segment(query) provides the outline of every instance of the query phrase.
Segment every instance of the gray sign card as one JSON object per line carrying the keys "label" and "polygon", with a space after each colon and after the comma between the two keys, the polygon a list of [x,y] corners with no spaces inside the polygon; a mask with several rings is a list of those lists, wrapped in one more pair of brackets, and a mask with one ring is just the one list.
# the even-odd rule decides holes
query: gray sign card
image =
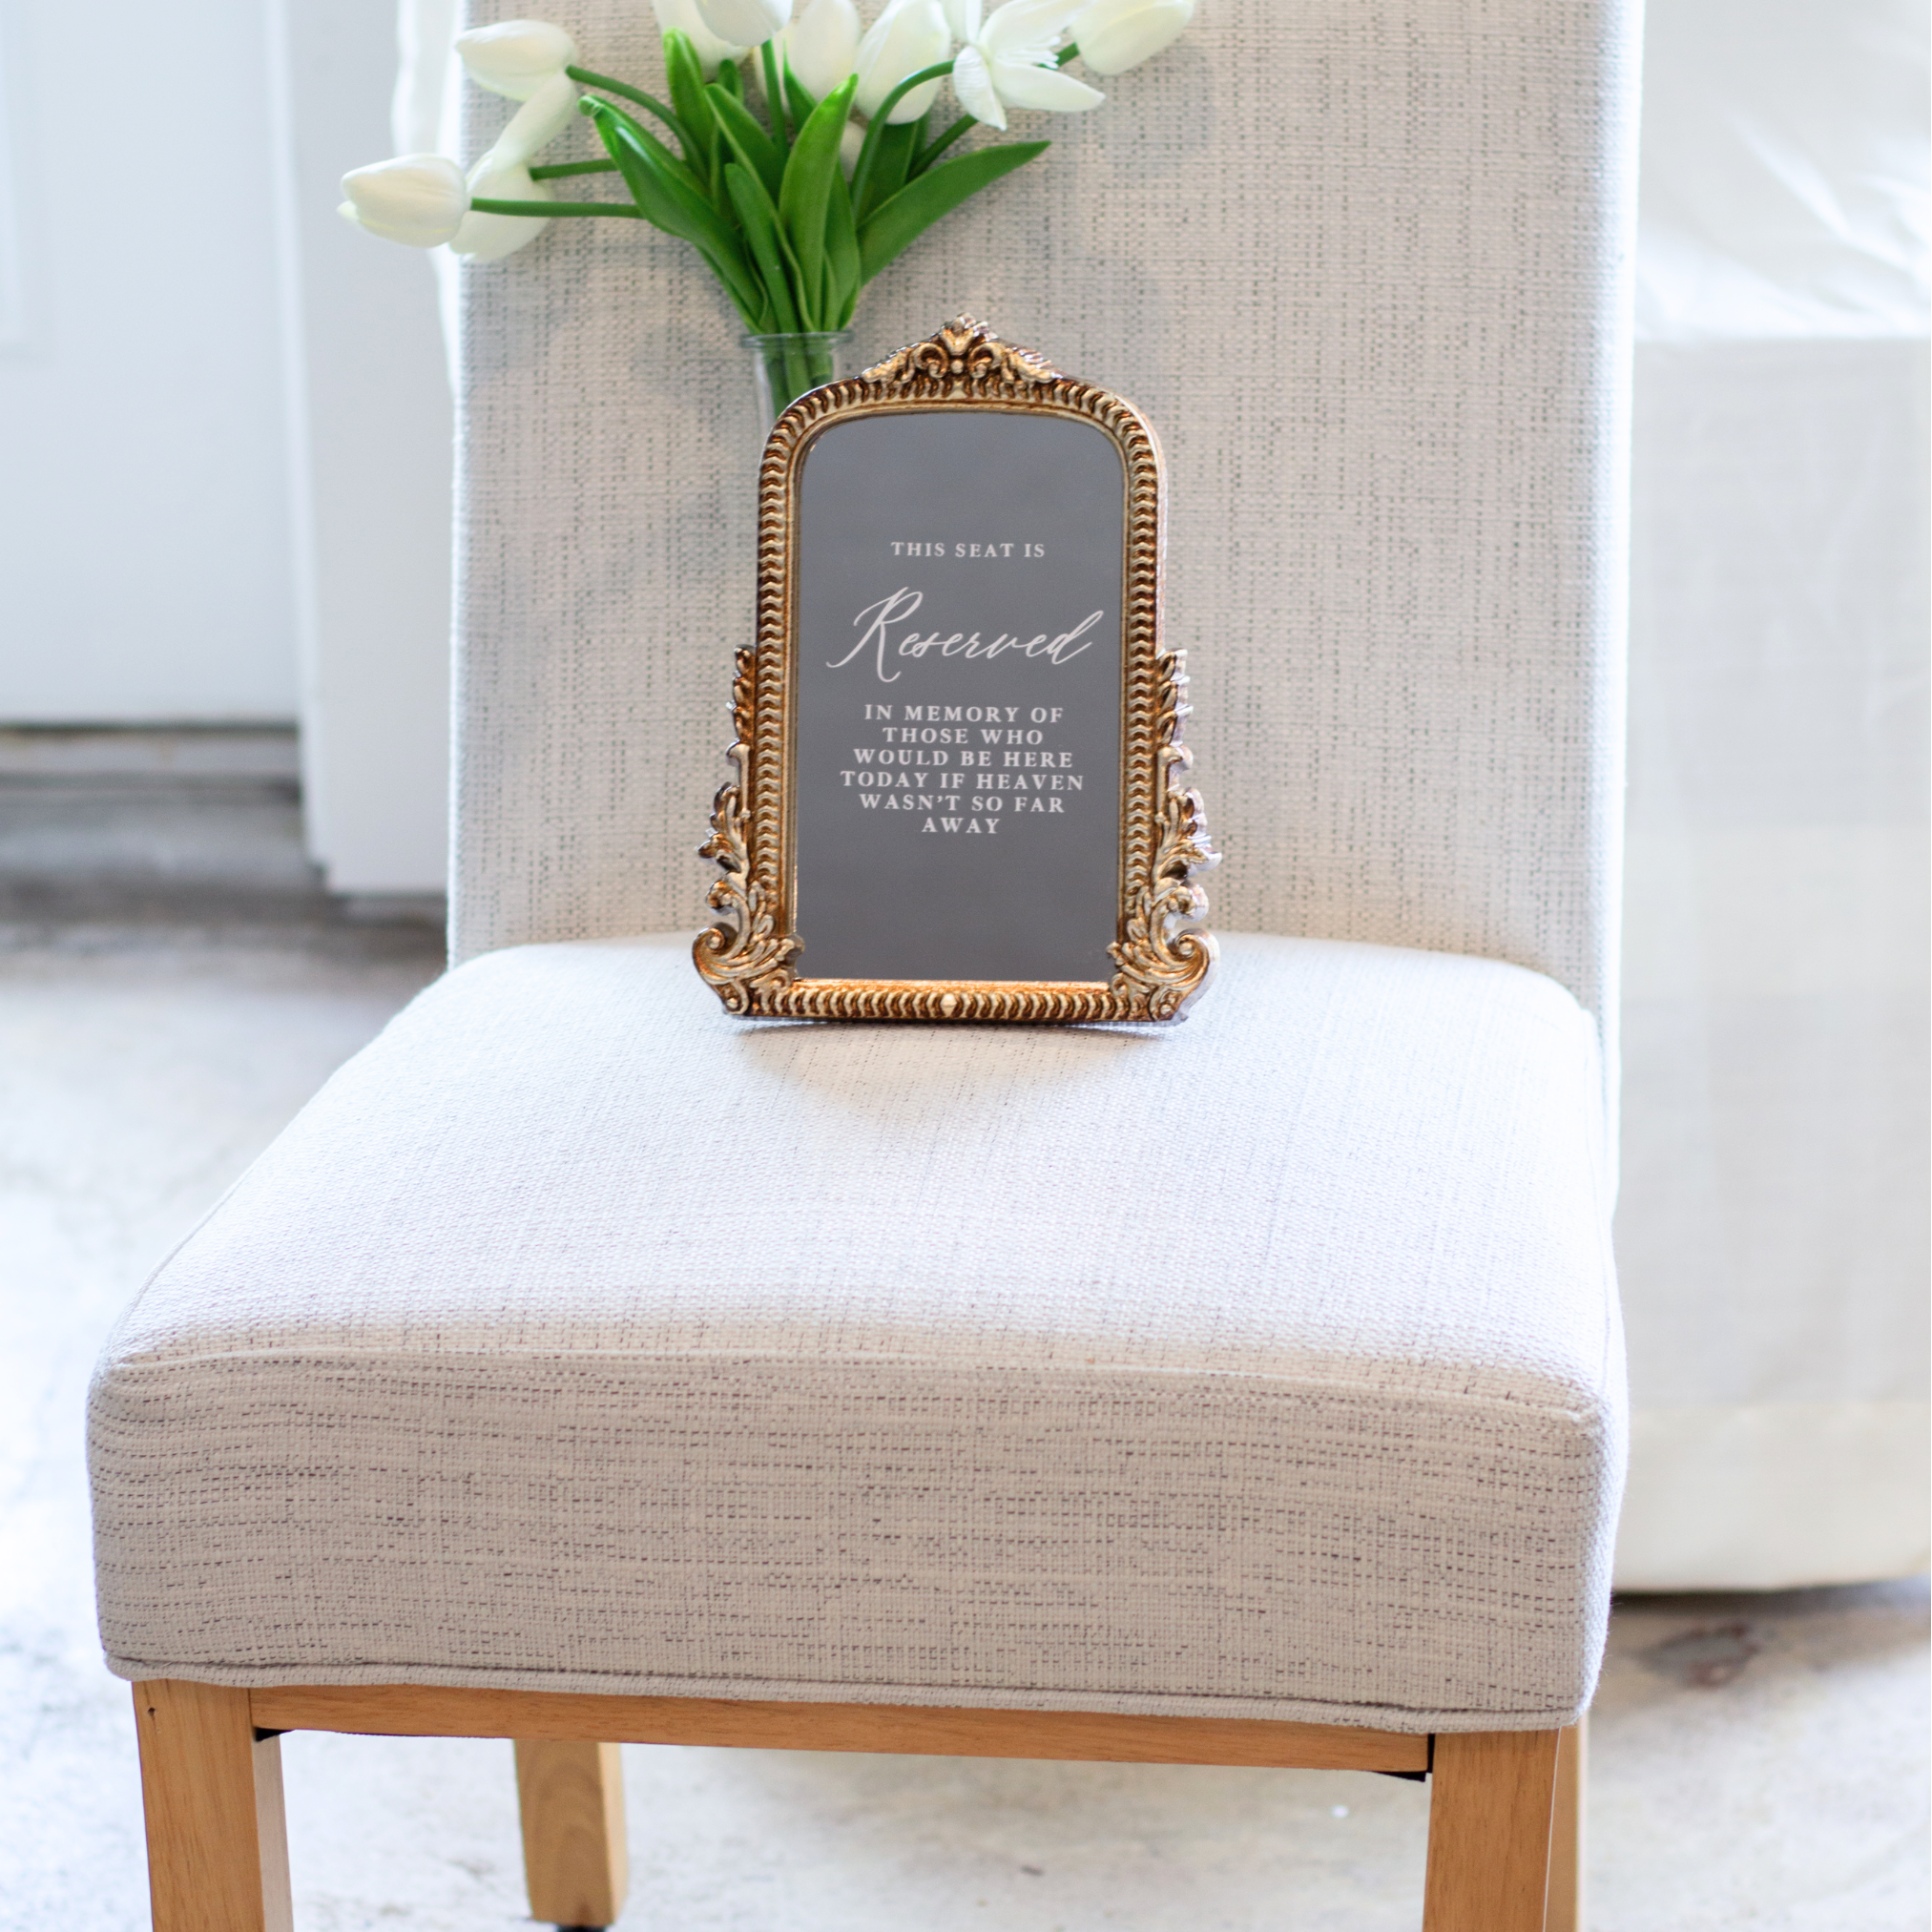
{"label": "gray sign card", "polygon": [[1075,420],[1007,411],[948,409],[882,414],[831,425],[808,447],[799,487],[796,562],[795,901],[800,979],[1108,981],[1119,909],[1125,473],[1115,443],[1100,427]]}

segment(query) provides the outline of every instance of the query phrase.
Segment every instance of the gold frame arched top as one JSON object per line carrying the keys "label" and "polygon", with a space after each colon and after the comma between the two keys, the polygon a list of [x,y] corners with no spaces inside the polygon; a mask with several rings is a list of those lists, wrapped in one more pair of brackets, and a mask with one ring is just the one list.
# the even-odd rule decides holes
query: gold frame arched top
{"label": "gold frame arched top", "polygon": [[[707,901],[720,918],[696,940],[695,964],[730,1011],[746,1016],[871,1020],[1070,1022],[1174,1020],[1206,986],[1216,957],[1196,876],[1216,862],[1180,730],[1189,712],[1184,654],[1162,648],[1164,480],[1158,442],[1145,418],[1121,397],[1067,377],[964,316],[855,378],[810,391],[792,403],[770,432],[760,470],[756,646],[737,653],[729,758],[737,774],[717,794],[703,855],[720,867]],[[814,979],[797,970],[802,942],[795,927],[793,794],[795,594],[800,475],[812,441],[835,423],[897,411],[954,408],[1014,410],[1076,418],[1103,429],[1120,451],[1126,481],[1123,610],[1118,917],[1111,979],[1065,982]]]}

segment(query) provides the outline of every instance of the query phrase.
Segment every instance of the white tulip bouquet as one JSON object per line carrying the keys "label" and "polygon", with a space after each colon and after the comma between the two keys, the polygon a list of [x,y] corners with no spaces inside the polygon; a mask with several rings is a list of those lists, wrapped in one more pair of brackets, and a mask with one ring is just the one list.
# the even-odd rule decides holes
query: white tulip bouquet
{"label": "white tulip bouquet", "polygon": [[[1171,43],[1190,22],[1195,0],[1008,0],[984,13],[981,0],[891,0],[867,30],[852,1],[754,0],[653,0],[662,32],[670,102],[579,65],[576,42],[560,27],[526,19],[465,31],[455,45],[473,80],[522,104],[489,151],[467,172],[447,156],[408,155],[345,176],[343,216],[382,238],[490,261],[514,252],[560,216],[642,219],[696,247],[754,337],[795,337],[776,406],[830,377],[828,354],[811,342],[848,327],[862,288],[924,230],[966,199],[1046,151],[1045,139],[987,144],[945,157],[978,124],[1006,132],[1008,109],[1085,112],[1105,95],[1066,69],[1074,59],[1102,78],[1134,67]],[[580,113],[592,122],[606,158],[540,164],[536,157]],[[553,180],[613,175],[628,199],[560,200]],[[948,78],[960,114],[935,130],[932,109]],[[675,150],[630,110],[635,108],[675,140]]]}

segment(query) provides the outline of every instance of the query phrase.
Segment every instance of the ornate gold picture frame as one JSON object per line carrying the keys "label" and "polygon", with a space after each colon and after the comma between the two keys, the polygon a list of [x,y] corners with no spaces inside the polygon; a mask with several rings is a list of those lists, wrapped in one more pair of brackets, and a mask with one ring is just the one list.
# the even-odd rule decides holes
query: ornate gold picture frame
{"label": "ornate gold picture frame", "polygon": [[[965,316],[856,378],[805,393],[782,414],[770,435],[760,469],[757,646],[737,652],[728,756],[737,775],[718,792],[703,854],[720,867],[708,901],[720,919],[697,936],[695,964],[730,1011],[746,1016],[870,1020],[1069,1022],[1166,1021],[1179,1017],[1209,982],[1215,945],[1202,923],[1208,904],[1194,879],[1218,861],[1208,842],[1201,796],[1186,782],[1192,760],[1180,738],[1188,710],[1184,654],[1162,649],[1164,482],[1158,444],[1145,418],[1121,397],[1063,376],[1033,355],[1002,343]],[[876,977],[811,974],[812,957],[851,952],[832,910],[838,895],[821,883],[842,877],[849,905],[855,856],[826,825],[846,824],[876,841],[883,836],[883,817],[860,818],[865,769],[833,773],[812,763],[800,800],[800,688],[819,673],[822,648],[801,670],[800,592],[813,530],[800,529],[805,463],[832,430],[857,423],[913,413],[926,452],[943,447],[954,412],[1079,423],[1090,434],[1061,441],[1090,451],[1096,429],[1119,457],[1117,611],[1084,640],[1105,646],[1082,670],[1089,687],[1111,668],[1114,619],[1118,619],[1118,717],[1090,719],[1118,761],[1117,823],[1095,821],[1093,793],[1067,800],[1068,813],[1084,814],[1092,851],[1111,860],[1112,883],[1100,882],[1112,929],[1091,947],[1092,977],[988,977],[977,972]],[[924,819],[924,832],[1008,833],[971,847],[974,877],[989,881],[977,914],[970,895],[945,884],[943,866],[930,870],[949,918],[998,917],[1010,936],[1016,921],[1048,921],[1082,895],[1029,877],[1031,856],[1065,835],[1066,814],[1038,830],[1006,811],[998,793],[959,790],[868,801],[954,814]],[[1073,753],[942,750],[889,754],[922,769],[890,776],[890,783],[966,787],[967,775],[944,769],[951,762],[1070,765]],[[1008,495],[1003,475],[973,475],[968,465],[945,483],[946,500],[976,509],[982,521]],[[864,636],[878,635],[877,689],[888,696],[904,692],[882,617]],[[974,786],[1074,786],[1075,777],[977,773]],[[910,655],[982,654],[937,632],[897,647]],[[1044,633],[1032,640],[1048,659],[1079,655],[1067,632],[1048,645]],[[1021,811],[1062,813],[1058,799],[1024,796],[1005,801]],[[807,824],[805,916],[800,924],[800,805]],[[902,873],[894,901],[917,923],[916,895]],[[951,725],[922,736],[963,747],[972,733]],[[1112,573],[1104,547],[1091,545],[1077,564]],[[922,709],[864,703],[862,715],[918,717]],[[965,852],[966,840],[918,846],[919,854]],[[910,740],[923,735],[893,726],[872,736]],[[1013,666],[1037,653],[1012,639]],[[978,737],[1043,739],[1018,729]],[[1011,542],[984,546],[991,553],[1015,551]],[[861,675],[874,671],[868,645]],[[896,551],[950,547],[900,544]],[[901,594],[908,613],[918,599]]]}

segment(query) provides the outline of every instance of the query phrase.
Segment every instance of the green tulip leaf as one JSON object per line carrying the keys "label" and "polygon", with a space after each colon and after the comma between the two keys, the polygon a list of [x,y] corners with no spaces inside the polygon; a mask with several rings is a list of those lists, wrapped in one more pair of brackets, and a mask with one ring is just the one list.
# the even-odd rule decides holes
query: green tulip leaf
{"label": "green tulip leaf", "polygon": [[1039,141],[989,146],[936,165],[899,191],[860,222],[861,283],[872,280],[925,229],[978,192],[1044,153],[1051,143]]}
{"label": "green tulip leaf", "polygon": [[663,35],[664,56],[673,103],[680,122],[696,151],[686,154],[688,162],[700,179],[709,182],[714,173],[717,133],[702,70],[693,44],[685,33],[673,29]]}
{"label": "green tulip leaf", "polygon": [[813,325],[800,316],[788,282],[776,212],[754,171],[734,161],[725,167],[725,185],[738,215],[749,248],[762,279],[780,332],[795,333]]}
{"label": "green tulip leaf", "polygon": [[687,170],[659,142],[631,117],[605,102],[587,101],[585,106],[644,219],[697,248],[740,311],[753,325],[765,301],[737,235],[697,188]]}
{"label": "green tulip leaf", "polygon": [[914,156],[907,178],[916,178],[930,169],[947,149],[979,124],[971,114],[957,117],[943,133],[922,147]]}
{"label": "green tulip leaf", "polygon": [[620,108],[586,98],[582,110],[592,118],[609,154],[634,191],[637,169],[660,196],[669,196],[671,206],[682,212],[704,232],[729,230],[710,206],[697,178],[656,137]]}
{"label": "green tulip leaf", "polygon": [[774,201],[779,196],[786,163],[776,142],[740,101],[714,83],[707,91],[718,127],[739,163],[752,169]]}
{"label": "green tulip leaf", "polygon": [[[778,197],[778,212],[797,260],[812,274],[821,271],[827,255],[827,222],[833,178],[841,178],[840,145],[857,85],[856,75],[845,80],[820,103],[799,131],[785,167]],[[825,293],[821,289],[813,305],[823,315],[830,314]]]}
{"label": "green tulip leaf", "polygon": [[873,214],[904,187],[911,160],[921,142],[924,121],[885,124],[877,130],[876,140],[868,135],[868,142],[872,147],[871,165],[863,171],[863,181],[855,179],[854,186],[858,200],[858,217],[862,229]]}
{"label": "green tulip leaf", "polygon": [[793,123],[801,130],[819,104],[793,73],[789,61],[781,52],[783,82]]}
{"label": "green tulip leaf", "polygon": [[687,156],[692,145],[692,136],[672,110],[654,97],[624,82],[571,64],[563,71],[582,86],[611,93],[643,107],[662,122],[678,139]]}
{"label": "green tulip leaf", "polygon": [[828,292],[824,314],[827,327],[842,328],[849,324],[854,312],[861,284],[861,255],[849,191],[842,173],[835,166],[832,175],[825,227],[825,261]]}

